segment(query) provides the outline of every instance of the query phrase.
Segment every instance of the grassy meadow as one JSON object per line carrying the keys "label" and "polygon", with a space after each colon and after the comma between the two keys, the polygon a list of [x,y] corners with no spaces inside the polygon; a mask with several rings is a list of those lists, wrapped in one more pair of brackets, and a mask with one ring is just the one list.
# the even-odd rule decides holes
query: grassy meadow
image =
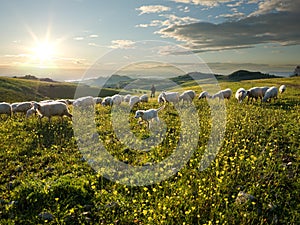
{"label": "grassy meadow", "polygon": [[[193,100],[199,116],[199,137],[196,150],[186,165],[174,175],[163,181],[146,186],[130,186],[110,181],[94,170],[79,149],[74,133],[71,120],[65,117],[62,123],[58,117],[50,123],[45,119],[40,124],[37,118],[26,119],[21,114],[10,118],[1,117],[0,132],[0,224],[174,224],[300,224],[300,178],[299,174],[300,146],[300,81],[299,77],[230,82],[224,81],[219,83],[222,88],[230,88],[235,92],[240,87],[247,89],[254,86],[279,86],[285,83],[287,90],[277,101],[261,105],[260,102],[238,104],[234,97],[226,102],[226,126],[225,137],[219,152],[208,168],[203,171],[199,171],[199,163],[209,139],[211,129],[210,108],[205,100]],[[169,156],[176,147],[182,130],[178,114],[172,105],[168,105],[158,114],[166,124],[166,138],[156,147],[146,152],[135,151],[128,148],[118,140],[112,126],[109,107],[96,106],[95,123],[99,138],[109,152],[116,158],[128,164],[138,166],[159,162]],[[137,108],[155,108],[159,106],[155,98],[148,103],[143,103],[131,111],[129,120],[131,131],[140,139],[150,137],[146,124],[139,125],[133,115]],[[199,94],[202,90],[191,82],[183,85],[185,89],[193,89]],[[21,101],[18,95],[11,92],[5,101]]]}

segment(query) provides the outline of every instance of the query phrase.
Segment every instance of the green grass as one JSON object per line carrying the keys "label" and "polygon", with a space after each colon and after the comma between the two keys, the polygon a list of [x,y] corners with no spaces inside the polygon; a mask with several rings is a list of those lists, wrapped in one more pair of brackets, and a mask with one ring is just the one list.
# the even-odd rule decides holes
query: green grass
{"label": "green grass", "polygon": [[[237,104],[234,98],[226,103],[227,121],[224,141],[217,156],[206,170],[199,172],[199,164],[209,138],[211,122],[208,104],[204,101],[195,100],[194,103],[199,115],[199,138],[196,150],[186,165],[173,176],[159,183],[141,187],[133,187],[109,181],[91,168],[79,149],[73,132],[72,121],[65,118],[62,124],[59,119],[54,119],[50,125],[45,118],[41,125],[35,117],[27,121],[20,115],[13,118],[1,118],[0,129],[0,166],[1,170],[0,189],[0,224],[41,224],[46,222],[50,224],[297,224],[300,220],[300,182],[299,177],[300,97],[300,82],[298,77],[234,82],[220,82],[221,88],[230,87],[234,92],[238,87],[266,86],[287,84],[287,91],[275,102],[261,106],[259,102]],[[114,157],[132,165],[143,165],[160,161],[169,156],[177,145],[181,130],[178,114],[172,106],[168,106],[158,115],[168,126],[165,140],[149,152],[139,152],[129,149],[117,139],[110,120],[110,108],[97,105],[95,122],[99,138]],[[150,136],[145,124],[139,125],[134,117],[135,108],[131,111],[129,121],[132,132],[141,139]],[[240,190],[255,197],[240,204],[235,203]],[[53,214],[53,220],[46,221],[38,215],[43,212],[47,212]],[[147,108],[158,107],[156,99],[138,108]],[[183,89],[194,89],[198,92],[203,91],[199,87],[186,85]]]}

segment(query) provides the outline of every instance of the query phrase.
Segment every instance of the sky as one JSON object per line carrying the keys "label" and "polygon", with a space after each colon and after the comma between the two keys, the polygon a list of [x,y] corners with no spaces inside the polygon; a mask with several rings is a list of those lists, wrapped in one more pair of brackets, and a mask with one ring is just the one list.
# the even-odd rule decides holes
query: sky
{"label": "sky", "polygon": [[[97,67],[90,76],[107,76],[121,68],[123,74],[129,73],[138,75],[144,72],[146,67],[157,68],[149,71],[155,73],[168,74],[172,73],[171,67],[181,64],[191,64],[196,63],[193,57],[198,57],[201,63],[205,63],[211,72],[218,74],[229,74],[237,70],[243,69],[274,74],[292,74],[295,68],[299,64],[300,48],[300,31],[299,27],[300,9],[300,1],[288,0],[283,1],[275,0],[163,0],[157,1],[127,0],[23,0],[0,0],[0,75],[10,76],[30,74],[39,77],[50,77],[56,80],[74,80],[82,78],[92,68]],[[151,65],[142,62],[147,60],[147,55]],[[122,63],[121,60],[131,58],[131,59]]]}

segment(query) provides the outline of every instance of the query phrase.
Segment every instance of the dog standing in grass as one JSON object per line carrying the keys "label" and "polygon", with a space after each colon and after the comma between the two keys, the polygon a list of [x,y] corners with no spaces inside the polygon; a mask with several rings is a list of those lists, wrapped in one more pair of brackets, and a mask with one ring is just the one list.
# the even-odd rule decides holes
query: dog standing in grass
{"label": "dog standing in grass", "polygon": [[[154,119],[157,123],[158,122],[160,121],[158,116],[158,112],[164,108],[165,106],[164,104],[163,106],[157,109],[141,110],[137,110],[135,114],[135,117],[136,119],[141,118],[142,120],[147,122],[147,126],[149,130],[150,128],[150,121],[151,123]],[[141,123],[141,122],[142,121],[138,122]]]}

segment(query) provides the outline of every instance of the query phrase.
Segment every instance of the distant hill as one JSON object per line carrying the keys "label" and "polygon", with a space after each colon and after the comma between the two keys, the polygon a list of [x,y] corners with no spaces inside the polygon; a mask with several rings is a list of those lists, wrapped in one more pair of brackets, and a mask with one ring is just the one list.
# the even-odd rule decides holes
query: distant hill
{"label": "distant hill", "polygon": [[279,76],[272,75],[266,74],[259,72],[253,72],[245,70],[239,70],[227,76],[224,77],[226,77],[225,79],[232,81],[250,80],[260,79],[277,78],[279,78]]}
{"label": "distant hill", "polygon": [[[157,91],[166,90],[171,89],[169,88],[174,88],[174,83],[177,85],[191,85],[196,84],[196,80],[199,81],[205,82],[205,79],[208,79],[212,77],[212,75],[198,72],[192,72],[187,74],[170,78],[166,78],[166,82],[161,82],[161,79],[137,78],[140,76],[136,75],[135,77],[124,76],[118,75],[113,75],[110,77],[99,77],[94,79],[84,80],[80,82],[94,87],[101,87],[119,89],[129,88],[131,86],[136,86],[141,90],[150,90],[152,83],[156,86]],[[266,74],[259,72],[253,72],[244,70],[240,70],[228,75],[221,75],[215,74],[214,77],[219,81],[235,81],[250,80],[259,79],[274,78],[278,78],[277,76]]]}
{"label": "distant hill", "polygon": [[63,98],[70,99],[74,98],[76,90],[80,93],[77,97],[84,96],[93,95],[104,96],[113,95],[119,92],[114,89],[102,88],[100,94],[98,88],[80,84],[64,82],[49,82],[32,79],[22,79],[16,78],[0,77],[0,102],[6,101],[7,102],[26,101],[30,101],[34,100],[37,101],[45,99],[58,99]]}
{"label": "distant hill", "polygon": [[82,83],[86,84],[90,86],[102,87],[107,88],[122,88],[128,84],[129,83],[135,80],[134,78],[131,78],[127,76],[115,75],[113,75],[109,77],[99,77],[97,78],[80,81],[80,83]]}
{"label": "distant hill", "polygon": [[50,78],[37,78],[36,76],[30,75],[25,75],[23,76],[18,76],[20,77],[16,76],[12,77],[15,78],[29,80],[36,80],[50,82],[57,82],[55,81]]}

